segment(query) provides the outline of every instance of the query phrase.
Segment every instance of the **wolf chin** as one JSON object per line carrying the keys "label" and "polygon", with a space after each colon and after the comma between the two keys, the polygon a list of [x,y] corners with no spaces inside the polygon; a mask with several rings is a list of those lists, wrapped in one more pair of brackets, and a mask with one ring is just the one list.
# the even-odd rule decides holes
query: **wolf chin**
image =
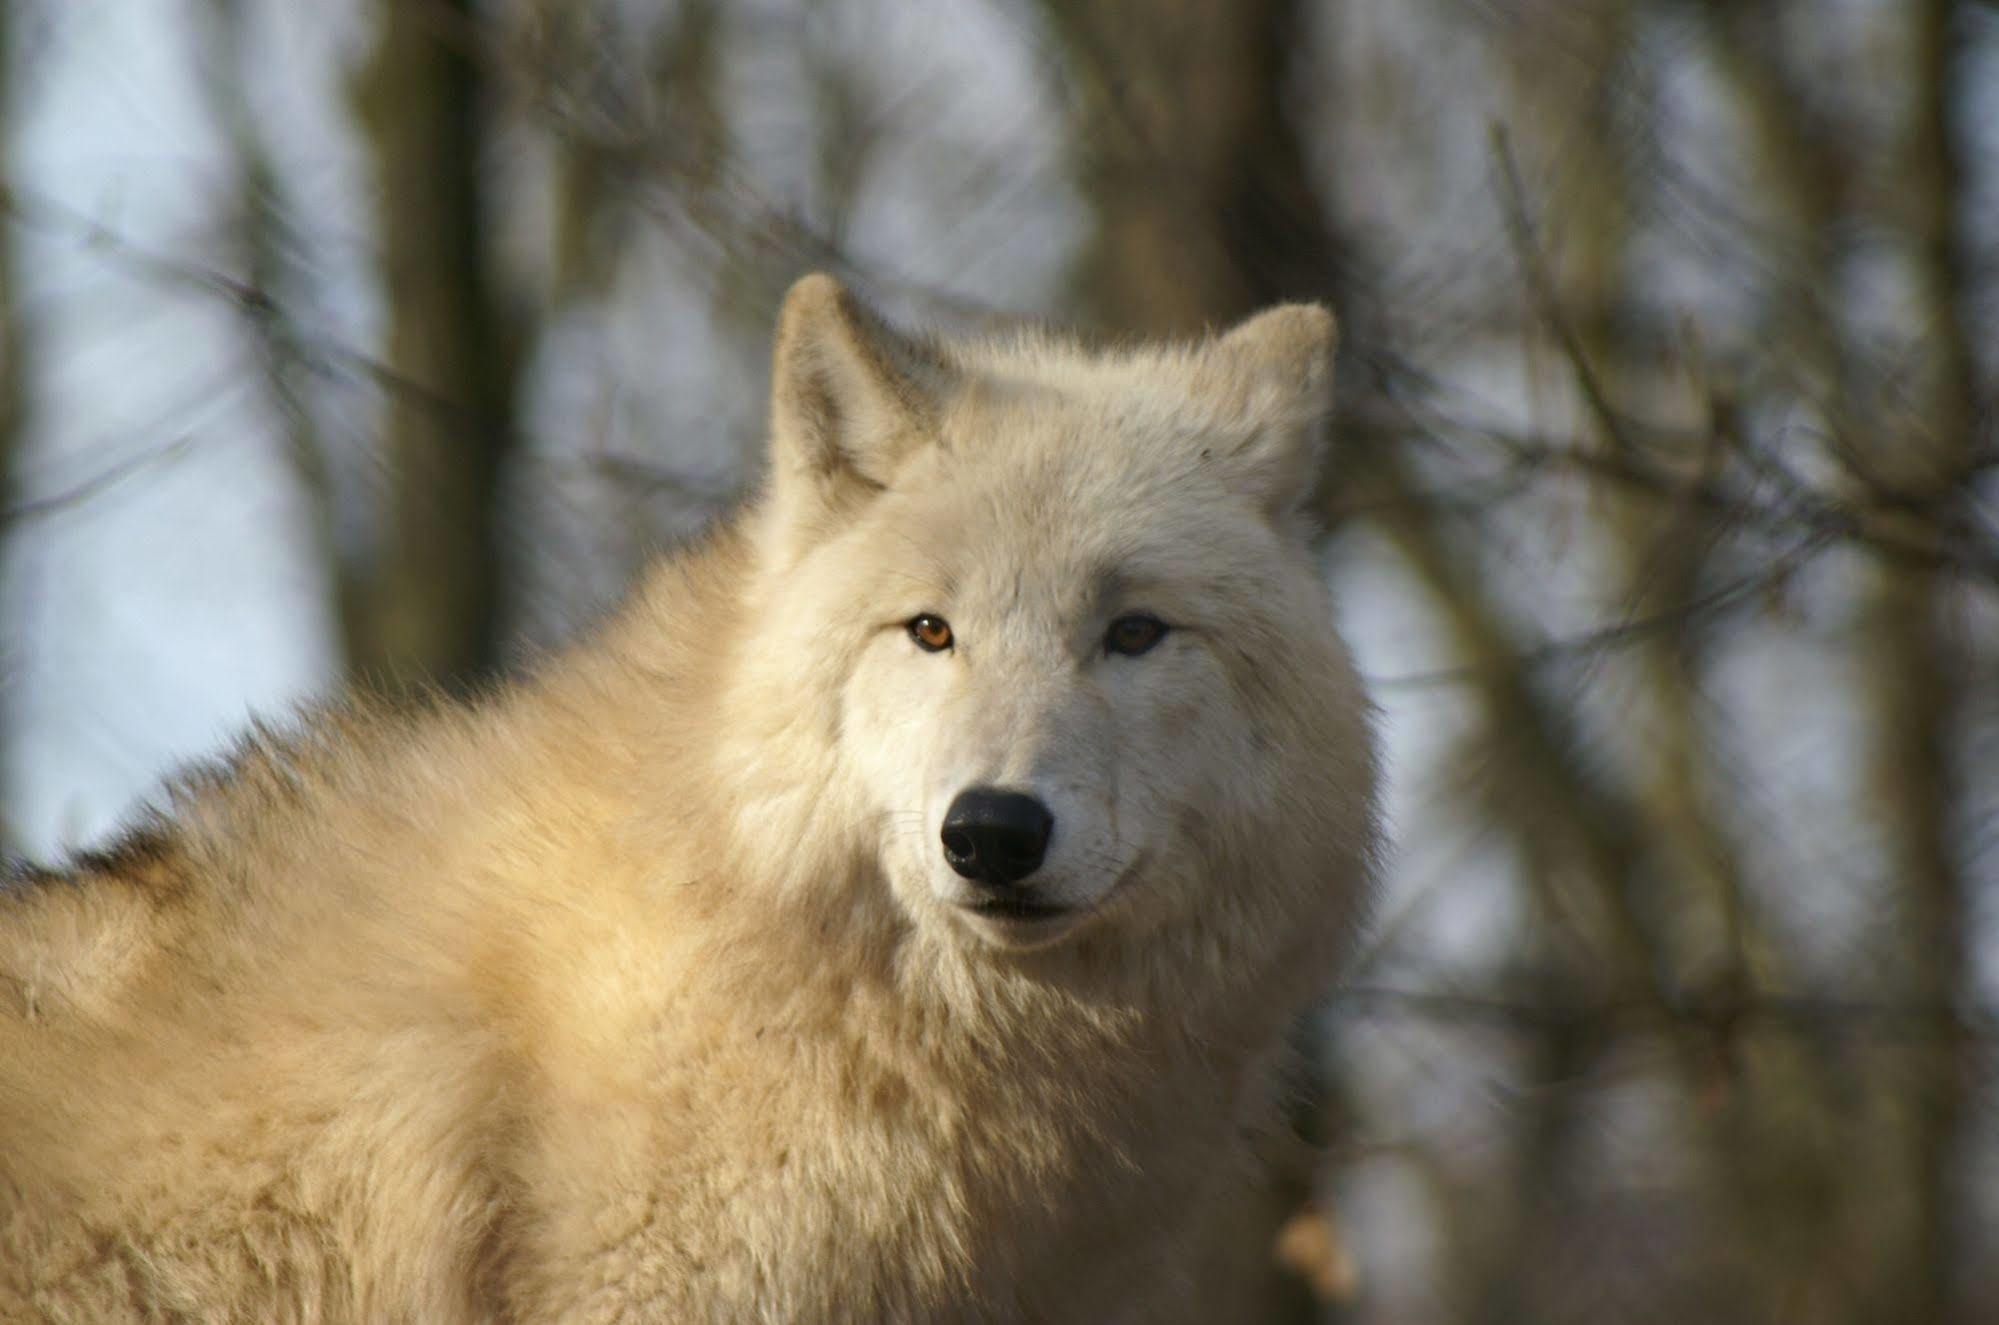
{"label": "wolf chin", "polygon": [[1045,333],[960,342],[903,336],[824,275],[792,289],[775,339],[769,480],[744,510],[653,570],[614,619],[531,677],[476,702],[388,712],[353,700],[247,744],[227,767],[186,777],[162,817],[109,850],[0,887],[0,1317],[7,1320],[1138,1321],[1248,1319],[1269,1258],[1270,1138],[1279,1134],[1287,1027],[1329,979],[1363,902],[1375,833],[1375,760],[1367,710],[1301,519],[1329,401],[1333,319],[1317,306],[1280,306],[1199,345],[1093,352]]}

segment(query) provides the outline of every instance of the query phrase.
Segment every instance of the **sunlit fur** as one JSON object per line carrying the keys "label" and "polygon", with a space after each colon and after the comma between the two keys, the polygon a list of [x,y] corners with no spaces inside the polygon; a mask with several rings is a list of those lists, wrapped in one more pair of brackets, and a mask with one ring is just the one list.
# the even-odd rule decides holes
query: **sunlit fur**
{"label": "sunlit fur", "polygon": [[[168,819],[64,875],[25,875],[0,893],[0,1319],[881,1321],[1245,1320],[1266,1258],[1262,1142],[1279,1102],[1285,1027],[1332,974],[1365,892],[1376,778],[1366,709],[1294,511],[1312,478],[1330,371],[1331,318],[1308,306],[1275,310],[1204,346],[1091,354],[1055,337],[936,345],[901,339],[821,276],[788,298],[774,367],[772,473],[762,497],[695,547],[663,562],[597,636],[483,702],[390,713],[340,706],[183,783]],[[1030,882],[1069,911],[1033,928],[973,917],[937,843],[944,804],[975,781],[1036,790],[1057,815],[1046,865]],[[1172,630],[1140,658],[1105,654],[1110,619],[1150,611]],[[949,620],[955,647],[925,653],[903,627],[921,611]]]}

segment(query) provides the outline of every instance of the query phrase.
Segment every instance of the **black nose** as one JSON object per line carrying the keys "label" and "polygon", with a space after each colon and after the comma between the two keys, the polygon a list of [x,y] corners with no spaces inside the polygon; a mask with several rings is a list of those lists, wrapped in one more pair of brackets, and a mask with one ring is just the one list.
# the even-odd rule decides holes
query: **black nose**
{"label": "black nose", "polygon": [[1043,861],[1055,821],[1045,805],[1033,795],[987,787],[973,787],[958,794],[949,807],[942,826],[941,837],[946,860],[960,876],[993,887],[1009,886],[1031,875]]}

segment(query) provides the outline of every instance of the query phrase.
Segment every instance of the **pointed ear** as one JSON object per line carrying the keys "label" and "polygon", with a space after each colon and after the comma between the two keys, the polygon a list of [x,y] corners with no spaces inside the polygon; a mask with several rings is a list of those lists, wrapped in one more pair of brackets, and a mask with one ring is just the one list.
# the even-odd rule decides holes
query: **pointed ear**
{"label": "pointed ear", "polygon": [[892,330],[833,277],[822,273],[800,278],[787,294],[779,317],[772,372],[771,425],[773,482],[782,498],[816,497],[822,507],[886,487],[903,457],[934,435],[934,421],[946,371],[940,355]]}
{"label": "pointed ear", "polygon": [[1274,517],[1288,516],[1310,495],[1324,447],[1326,418],[1332,406],[1333,357],[1338,331],[1332,312],[1318,304],[1286,304],[1258,313],[1216,339],[1205,352],[1206,381],[1222,404],[1224,415],[1242,429],[1241,440],[1220,456],[1232,469],[1232,479],[1256,497]]}

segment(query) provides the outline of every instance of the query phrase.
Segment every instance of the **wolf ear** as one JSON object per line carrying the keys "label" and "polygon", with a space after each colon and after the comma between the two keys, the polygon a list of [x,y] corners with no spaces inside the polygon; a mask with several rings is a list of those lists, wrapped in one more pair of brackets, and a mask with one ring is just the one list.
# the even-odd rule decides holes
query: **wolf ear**
{"label": "wolf ear", "polygon": [[773,359],[771,413],[773,480],[781,499],[813,497],[824,507],[886,487],[903,457],[933,435],[937,403],[946,371],[940,356],[895,332],[833,277],[819,272],[799,279],[787,294],[779,318]]}
{"label": "wolf ear", "polygon": [[1325,424],[1332,405],[1333,354],[1338,340],[1335,316],[1321,304],[1284,304],[1254,315],[1216,339],[1205,353],[1206,380],[1242,439],[1216,457],[1231,467],[1233,481],[1256,496],[1273,517],[1288,517],[1310,494],[1324,447]]}

